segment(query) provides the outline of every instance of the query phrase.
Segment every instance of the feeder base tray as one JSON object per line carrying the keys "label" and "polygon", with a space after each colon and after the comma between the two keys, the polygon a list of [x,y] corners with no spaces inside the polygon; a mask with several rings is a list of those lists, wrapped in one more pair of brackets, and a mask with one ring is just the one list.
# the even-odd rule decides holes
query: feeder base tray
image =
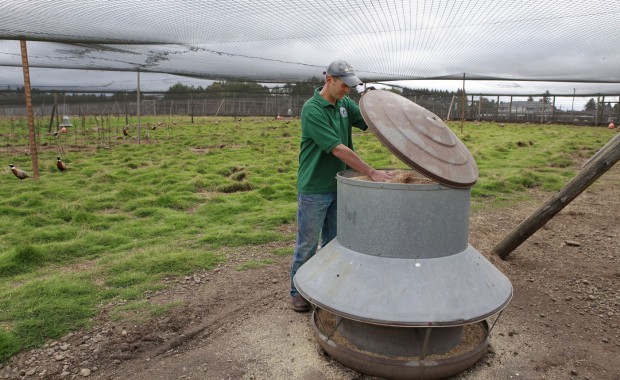
{"label": "feeder base tray", "polygon": [[[316,308],[312,313],[311,322],[313,330],[325,352],[345,366],[364,374],[392,379],[442,379],[459,373],[475,364],[485,353],[489,343],[488,333],[489,329],[486,320],[464,326],[463,338],[457,346],[445,353],[427,355],[423,358],[419,357],[396,357],[386,356],[360,349],[350,342],[338,332],[340,325],[337,321],[339,317],[320,308]],[[411,327],[394,327],[394,329],[402,329]]]}

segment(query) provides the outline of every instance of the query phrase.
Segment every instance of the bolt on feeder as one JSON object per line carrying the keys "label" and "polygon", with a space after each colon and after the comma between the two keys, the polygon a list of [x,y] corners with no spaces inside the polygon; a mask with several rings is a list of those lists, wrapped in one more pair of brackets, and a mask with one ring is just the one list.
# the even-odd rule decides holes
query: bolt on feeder
{"label": "bolt on feeder", "polygon": [[478,178],[477,165],[467,148],[439,117],[400,95],[387,91],[376,90],[368,93],[361,99],[360,106],[364,119],[380,141],[394,154],[411,167],[413,176],[434,181],[430,183],[380,183],[362,179],[361,174],[351,169],[338,173],[338,235],[297,271],[294,281],[299,293],[315,306],[311,321],[316,336],[325,351],[346,366],[365,374],[397,379],[440,379],[459,373],[479,360],[488,348],[490,331],[486,319],[501,312],[513,297],[510,280],[468,243],[468,230],[471,187]]}

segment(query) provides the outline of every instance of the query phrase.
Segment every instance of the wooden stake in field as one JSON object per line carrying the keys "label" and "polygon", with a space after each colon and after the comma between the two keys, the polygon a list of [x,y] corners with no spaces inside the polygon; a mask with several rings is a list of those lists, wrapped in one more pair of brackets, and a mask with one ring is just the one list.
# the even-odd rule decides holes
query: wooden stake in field
{"label": "wooden stake in field", "polygon": [[461,102],[462,103],[461,112],[461,122],[460,129],[461,135],[463,132],[463,128],[465,113],[465,72],[463,75],[463,87],[462,92],[463,90]]}
{"label": "wooden stake in field", "polygon": [[137,125],[138,141],[138,145],[140,145],[141,141],[141,124],[140,105],[141,90],[140,87],[140,72],[141,71],[137,70]]}
{"label": "wooden stake in field", "polygon": [[620,159],[620,134],[616,134],[614,138],[590,159],[590,163],[558,193],[548,200],[535,211],[524,221],[492,248],[492,252],[504,259],[516,248],[539,229],[547,222],[594,182]]}
{"label": "wooden stake in field", "polygon": [[30,152],[33,171],[33,177],[36,181],[39,177],[38,156],[34,128],[34,120],[32,108],[31,88],[30,84],[29,67],[27,53],[26,40],[20,40],[21,51],[24,80],[24,84],[26,105],[28,122]]}

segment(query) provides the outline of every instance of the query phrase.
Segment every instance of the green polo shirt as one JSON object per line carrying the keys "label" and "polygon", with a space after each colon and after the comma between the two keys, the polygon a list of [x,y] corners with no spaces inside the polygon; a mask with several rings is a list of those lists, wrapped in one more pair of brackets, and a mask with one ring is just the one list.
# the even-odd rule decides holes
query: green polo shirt
{"label": "green polo shirt", "polygon": [[302,130],[299,159],[298,182],[298,192],[308,194],[315,194],[337,192],[336,176],[338,172],[346,169],[345,163],[331,153],[332,149],[341,143],[353,150],[352,133],[352,125],[362,130],[366,130],[367,126],[362,116],[358,105],[348,97],[338,100],[334,106],[321,96],[320,88],[315,90],[314,95],[303,106],[301,114],[301,122]]}

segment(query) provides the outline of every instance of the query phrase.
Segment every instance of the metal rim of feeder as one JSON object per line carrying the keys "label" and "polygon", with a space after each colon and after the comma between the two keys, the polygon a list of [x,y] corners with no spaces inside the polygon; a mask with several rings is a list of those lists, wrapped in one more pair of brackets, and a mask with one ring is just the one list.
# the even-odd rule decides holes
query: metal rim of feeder
{"label": "metal rim of feeder", "polygon": [[[326,353],[344,365],[357,371],[365,374],[393,379],[442,379],[459,373],[475,364],[484,354],[490,342],[488,323],[484,320],[475,324],[485,332],[484,338],[464,351],[451,356],[439,358],[428,358],[423,354],[417,357],[383,357],[361,350],[357,350],[344,346],[331,338],[335,331],[327,333],[321,330],[317,323],[318,317],[317,313],[319,309],[315,308],[311,316],[311,322],[312,328],[319,341],[320,345]],[[427,335],[434,328],[427,328]]]}
{"label": "metal rim of feeder", "polygon": [[338,236],[299,269],[294,279],[298,291],[310,302],[333,313],[357,321],[389,326],[457,326],[482,320],[502,310],[512,298],[512,287],[508,278],[468,243],[469,189],[459,189],[440,185],[384,184],[390,188],[382,188],[379,183],[351,179],[355,171],[346,171],[338,173]]}

